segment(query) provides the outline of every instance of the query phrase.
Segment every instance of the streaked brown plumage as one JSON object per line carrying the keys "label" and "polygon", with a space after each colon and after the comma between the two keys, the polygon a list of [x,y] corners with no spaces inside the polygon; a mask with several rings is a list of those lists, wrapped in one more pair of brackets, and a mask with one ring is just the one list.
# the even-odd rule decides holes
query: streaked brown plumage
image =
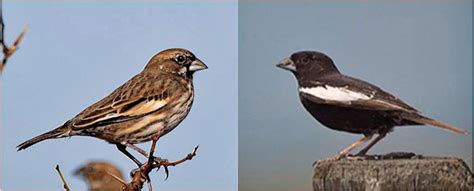
{"label": "streaked brown plumage", "polygon": [[[105,140],[116,145],[124,153],[126,144],[134,144],[146,142],[151,140],[153,136],[163,136],[175,128],[188,114],[192,105],[194,94],[192,81],[194,72],[205,69],[208,67],[198,59],[190,51],[177,48],[165,50],[153,56],[145,67],[143,71],[138,74],[114,91],[108,96],[84,110],[73,118],[67,121],[60,127],[31,139],[19,145],[18,150],[25,149],[32,145],[44,140],[74,136],[90,136]],[[131,156],[126,153],[129,158]]]}
{"label": "streaked brown plumage", "polygon": [[[78,176],[84,179],[88,186],[88,191],[115,191],[122,190],[123,183],[116,179],[117,178],[124,180],[122,172],[114,165],[107,162],[96,161],[92,161],[78,168],[74,173],[74,175]],[[115,176],[116,178],[112,177]]]}

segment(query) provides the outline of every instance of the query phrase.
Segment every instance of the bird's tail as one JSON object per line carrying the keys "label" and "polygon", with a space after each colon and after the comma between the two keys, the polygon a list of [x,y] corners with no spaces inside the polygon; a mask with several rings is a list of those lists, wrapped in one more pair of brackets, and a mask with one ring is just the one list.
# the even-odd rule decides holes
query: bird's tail
{"label": "bird's tail", "polygon": [[411,115],[409,116],[404,116],[404,118],[421,124],[431,125],[432,126],[448,130],[461,134],[468,134],[468,132],[464,130],[451,125],[446,123],[429,118],[421,115]]}
{"label": "bird's tail", "polygon": [[19,151],[27,148],[39,142],[49,139],[61,138],[67,136],[68,132],[66,127],[62,126],[60,127],[55,129],[48,132],[42,134],[26,141],[17,146],[17,150]]}

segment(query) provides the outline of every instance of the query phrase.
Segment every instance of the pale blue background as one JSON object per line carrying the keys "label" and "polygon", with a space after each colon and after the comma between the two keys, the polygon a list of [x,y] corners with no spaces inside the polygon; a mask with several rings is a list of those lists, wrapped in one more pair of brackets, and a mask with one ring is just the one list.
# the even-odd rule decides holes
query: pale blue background
{"label": "pale blue background", "polygon": [[[19,50],[11,59],[2,76],[3,94],[1,141],[1,170],[0,189],[7,191],[34,190],[61,190],[62,186],[54,167],[59,164],[73,190],[86,190],[85,184],[71,174],[76,167],[92,159],[100,159],[110,161],[120,166],[129,180],[128,173],[135,165],[116,150],[114,146],[97,139],[81,137],[43,142],[19,153],[14,146],[25,140],[56,127],[86,107],[108,94],[143,68],[150,57],[159,51],[172,47],[185,47],[192,51],[208,65],[210,69],[196,73],[194,81],[196,94],[192,111],[179,127],[159,141],[157,151],[160,156],[173,160],[184,156],[199,143],[200,147],[196,158],[176,167],[171,167],[170,179],[164,181],[164,172],[153,173],[152,179],[156,190],[196,190],[207,191],[236,190],[237,184],[237,7],[235,2],[216,3],[33,3],[4,2],[4,18],[6,25],[6,38],[9,44],[25,24],[29,24],[30,28]],[[149,143],[141,146],[148,150]]]}
{"label": "pale blue background", "polygon": [[[330,157],[362,136],[331,130],[324,127],[313,119],[302,106],[298,98],[296,81],[291,73],[274,67],[279,61],[296,51],[309,49],[325,52],[332,58],[343,73],[371,82],[400,97],[427,115],[452,124],[472,132],[472,1],[446,1],[442,3],[427,1],[412,3],[411,1],[391,2],[346,1],[340,2],[275,3],[239,3],[239,189],[246,191],[304,191],[311,190],[312,164],[315,160]],[[425,126],[398,128],[373,148],[371,153],[385,153],[395,151],[410,151],[425,155],[454,156],[462,158],[472,167],[472,134],[464,136]]]}

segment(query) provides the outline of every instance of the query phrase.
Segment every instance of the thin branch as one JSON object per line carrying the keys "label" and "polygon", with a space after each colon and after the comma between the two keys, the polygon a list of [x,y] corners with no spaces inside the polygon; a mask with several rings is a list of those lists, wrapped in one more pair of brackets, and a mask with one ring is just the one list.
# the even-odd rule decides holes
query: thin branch
{"label": "thin branch", "polygon": [[1,73],[8,60],[18,48],[18,46],[28,29],[28,28],[26,25],[21,32],[17,37],[14,42],[12,46],[10,47],[7,46],[3,40],[1,43],[3,51],[4,57],[0,66],[0,73]]}
{"label": "thin branch", "polygon": [[70,191],[70,189],[63,175],[60,170],[59,165],[56,165],[56,168],[55,168],[58,173],[60,177],[62,182],[63,182],[63,186],[66,191]]}
{"label": "thin branch", "polygon": [[114,174],[109,171],[105,170],[105,172],[116,180],[123,184],[124,186],[128,184],[121,178]]}
{"label": "thin branch", "polygon": [[172,162],[166,161],[162,161],[160,164],[163,166],[175,166],[180,164],[189,160],[192,160],[196,155],[197,150],[199,147],[199,145],[195,147],[191,153],[190,153],[185,157],[179,160]]}
{"label": "thin branch", "polygon": [[17,37],[11,47],[8,47],[5,42],[4,33],[4,28],[5,28],[3,20],[2,1],[0,0],[0,43],[2,47],[4,57],[0,65],[0,74],[2,73],[5,66],[8,60],[18,48],[19,43],[20,43],[24,36],[28,28],[26,25],[21,32]]}

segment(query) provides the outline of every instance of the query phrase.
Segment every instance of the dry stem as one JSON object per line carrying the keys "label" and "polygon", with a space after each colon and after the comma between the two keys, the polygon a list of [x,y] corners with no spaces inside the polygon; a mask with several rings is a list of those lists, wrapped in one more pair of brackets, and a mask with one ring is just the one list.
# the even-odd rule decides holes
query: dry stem
{"label": "dry stem", "polygon": [[63,186],[66,191],[70,191],[70,189],[63,175],[60,170],[59,165],[56,165],[56,168],[55,168],[58,173],[60,177],[62,182],[63,182]]}
{"label": "dry stem", "polygon": [[0,74],[2,73],[5,66],[8,60],[18,48],[18,46],[21,41],[27,30],[27,27],[24,27],[20,34],[17,37],[11,47],[8,47],[5,42],[4,33],[4,28],[3,16],[2,5],[2,1],[0,0],[0,43],[2,47],[4,57],[0,65]]}

